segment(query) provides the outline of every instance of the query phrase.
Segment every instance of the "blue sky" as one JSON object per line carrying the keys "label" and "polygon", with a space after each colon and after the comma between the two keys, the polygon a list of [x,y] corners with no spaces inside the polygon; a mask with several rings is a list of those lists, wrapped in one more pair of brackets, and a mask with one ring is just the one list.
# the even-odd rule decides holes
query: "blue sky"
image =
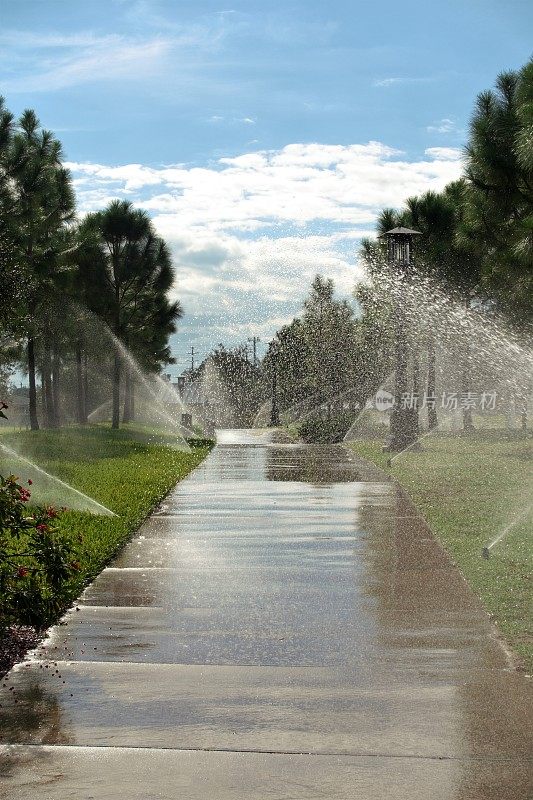
{"label": "blue sky", "polygon": [[361,274],[357,259],[358,238],[372,229],[375,217],[382,205],[398,205],[410,194],[441,186],[461,173],[461,152],[476,93],[490,87],[499,70],[520,67],[532,54],[533,4],[516,0],[365,2],[300,0],[296,2],[153,0],[4,0],[0,12],[0,89],[14,113],[33,106],[45,126],[57,131],[76,182],[81,212],[103,205],[112,197],[126,197],[146,207],[173,248],[178,276],[176,290],[187,312],[174,345],[179,357],[193,344],[203,353],[219,341],[235,343],[257,333],[266,341],[278,325],[297,314],[310,279],[317,270],[335,278],[340,292],[347,293]]}

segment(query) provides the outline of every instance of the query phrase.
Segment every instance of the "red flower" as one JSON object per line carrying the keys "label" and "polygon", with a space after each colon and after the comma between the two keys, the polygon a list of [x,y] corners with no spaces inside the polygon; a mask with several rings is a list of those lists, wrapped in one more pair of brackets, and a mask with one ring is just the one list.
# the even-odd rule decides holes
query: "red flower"
{"label": "red flower", "polygon": [[30,487],[33,483],[34,482],[30,479],[28,479],[28,485],[30,485]]}
{"label": "red flower", "polygon": [[58,515],[57,511],[52,507],[49,507],[46,512],[48,517],[51,519],[53,519],[57,517]]}
{"label": "red flower", "polygon": [[19,567],[17,571],[17,575],[19,578],[23,578],[27,576],[29,571],[26,567]]}
{"label": "red flower", "polygon": [[44,532],[48,531],[48,525],[44,524],[45,523],[41,523],[36,525],[36,529],[42,532]]}

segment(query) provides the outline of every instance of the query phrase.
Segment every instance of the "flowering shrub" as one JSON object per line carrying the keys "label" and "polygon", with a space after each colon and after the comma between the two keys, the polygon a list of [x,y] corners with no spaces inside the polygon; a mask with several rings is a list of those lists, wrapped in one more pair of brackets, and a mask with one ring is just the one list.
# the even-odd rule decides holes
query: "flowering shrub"
{"label": "flowering shrub", "polygon": [[[79,569],[79,564],[71,559],[71,548],[59,533],[55,521],[61,512],[50,506],[29,508],[27,504],[31,495],[30,489],[20,484],[15,476],[0,477],[0,628],[13,622],[32,625],[39,628],[52,621],[63,606],[63,589],[70,576]],[[31,479],[26,484],[31,487]]]}

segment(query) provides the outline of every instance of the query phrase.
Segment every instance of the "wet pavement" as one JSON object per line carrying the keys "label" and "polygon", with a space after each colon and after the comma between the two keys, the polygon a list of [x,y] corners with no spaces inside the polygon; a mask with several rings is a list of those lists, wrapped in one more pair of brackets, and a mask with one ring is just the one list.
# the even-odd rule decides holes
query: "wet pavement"
{"label": "wet pavement", "polygon": [[525,800],[532,797],[531,682],[512,668],[478,602],[404,495],[376,469],[361,463],[342,448],[272,444],[268,432],[221,431],[217,447],[199,469],[177,486],[110,568],[104,570],[29,661],[11,671],[0,694],[0,796],[15,800],[114,799],[244,800],[334,798],[369,800]]}

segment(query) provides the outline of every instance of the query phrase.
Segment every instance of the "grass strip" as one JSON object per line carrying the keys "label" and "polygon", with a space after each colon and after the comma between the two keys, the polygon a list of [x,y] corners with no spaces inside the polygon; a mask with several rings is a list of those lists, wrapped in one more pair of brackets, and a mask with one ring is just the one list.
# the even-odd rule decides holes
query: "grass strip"
{"label": "grass strip", "polygon": [[[59,518],[59,529],[73,547],[73,558],[79,562],[80,568],[63,587],[62,606],[66,609],[83,589],[118,552],[139,526],[177,482],[185,477],[202,461],[211,449],[212,444],[204,440],[197,445],[193,442],[189,452],[147,442],[144,437],[137,437],[134,427],[116,431],[104,426],[79,426],[56,430],[28,431],[3,434],[0,440],[29,460],[115,512],[116,517],[95,515],[84,512],[68,510]],[[19,476],[23,482],[32,478],[31,467],[24,465],[25,472]],[[62,499],[59,495],[54,501],[60,506]]]}
{"label": "grass strip", "polygon": [[[496,432],[492,437],[481,431],[468,436],[435,434],[425,439],[422,452],[407,452],[398,456],[387,470],[388,453],[382,451],[383,442],[375,440],[355,442],[351,445],[357,454],[388,471],[406,490],[489,613],[526,670],[533,674],[533,600],[532,583],[533,553],[533,477],[531,440]],[[490,559],[482,559],[481,550],[506,530],[505,536],[490,551]]]}

